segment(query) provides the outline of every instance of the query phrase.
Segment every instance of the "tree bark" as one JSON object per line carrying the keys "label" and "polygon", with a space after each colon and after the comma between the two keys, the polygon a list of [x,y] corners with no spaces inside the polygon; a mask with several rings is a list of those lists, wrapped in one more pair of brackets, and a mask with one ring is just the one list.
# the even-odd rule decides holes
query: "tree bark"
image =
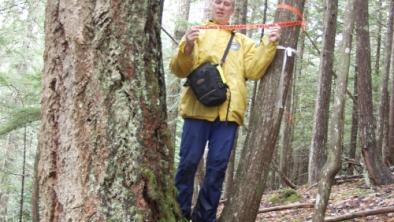
{"label": "tree bark", "polygon": [[[357,144],[358,124],[358,117],[357,102],[358,98],[357,83],[358,79],[357,72],[358,74],[357,67],[356,65],[355,67],[354,80],[354,90],[353,92],[354,96],[354,100],[352,100],[352,118],[351,131],[350,140],[349,151],[348,155],[350,159],[356,159]],[[347,174],[349,175],[353,175],[354,173],[354,165],[349,163],[347,170]]]}
{"label": "tree bark", "polygon": [[[248,0],[235,0],[235,8],[234,15],[232,18],[232,23],[235,24],[246,24],[247,20],[247,14],[248,4]],[[242,29],[244,30],[239,30],[241,33],[246,34],[246,29]]]}
{"label": "tree bark", "polygon": [[387,23],[387,31],[386,36],[385,51],[384,70],[381,88],[381,98],[379,110],[379,118],[378,131],[377,146],[380,151],[381,149],[384,159],[388,154],[388,158],[390,156],[388,148],[388,130],[389,108],[389,96],[388,89],[391,60],[391,55],[393,51],[393,35],[394,13],[394,0],[390,0],[389,15]]}
{"label": "tree bark", "polygon": [[[326,163],[323,169],[318,188],[318,193],[316,199],[312,221],[315,222],[320,222],[324,221],[324,217],[331,191],[331,189],[335,176],[341,167],[341,161],[344,125],[344,114],[347,85],[350,62],[352,43],[352,34],[354,27],[354,0],[348,0],[345,11],[345,19],[343,36],[343,40],[340,49],[338,73],[335,95],[336,95],[334,105],[330,130],[331,140],[329,141],[328,158]],[[330,21],[331,25],[327,25],[326,32],[333,32],[333,34],[327,42],[331,41],[335,42],[335,36],[336,16],[330,16],[326,18]],[[329,6],[329,9],[326,13],[330,15],[336,15],[338,10],[338,0],[332,0],[328,2]],[[333,60],[333,56],[326,59]],[[331,47],[335,47],[334,43]],[[331,27],[335,30],[330,30]]]}
{"label": "tree bark", "polygon": [[[250,109],[251,110],[253,110],[256,98],[258,87],[258,81],[254,81],[253,86],[253,90],[251,98]],[[262,23],[265,24],[267,19],[268,1],[269,0],[265,0],[264,3],[263,19]],[[262,36],[263,38],[265,29],[262,29],[261,32],[261,38]],[[250,31],[252,31],[251,29]],[[251,34],[250,35],[251,37]]]}
{"label": "tree bark", "polygon": [[235,138],[236,143],[234,143],[234,147],[233,147],[229,162],[227,167],[225,176],[224,187],[222,197],[222,199],[228,199],[233,189],[234,183],[234,176],[235,164],[235,160],[237,144],[239,141],[239,131],[238,129]]}
{"label": "tree bark", "polygon": [[[381,52],[382,36],[382,25],[383,17],[382,13],[384,10],[382,7],[382,0],[379,0],[378,3],[378,11],[377,9],[378,17],[378,25],[377,38],[376,42],[377,42],[375,59],[375,70],[374,70],[376,75],[379,75],[380,71],[380,56]],[[386,45],[388,41],[388,39],[387,38],[386,40]],[[384,48],[388,49],[387,47]],[[385,36],[387,37],[387,35]],[[389,30],[389,27],[388,28]],[[386,65],[385,66],[386,68]]]}
{"label": "tree bark", "polygon": [[389,124],[388,140],[388,145],[386,150],[385,151],[385,157],[384,161],[387,166],[392,165],[394,165],[394,72],[392,72],[392,90],[390,99],[389,116]]}
{"label": "tree bark", "polygon": [[173,167],[171,163],[172,144],[166,121],[166,110],[164,76],[161,65],[160,16],[160,1],[75,1],[67,2],[55,0],[47,2],[45,21],[45,39],[44,68],[42,102],[42,120],[39,141],[39,155],[37,178],[39,197],[38,201],[40,221],[179,221],[180,215],[175,199],[175,190],[173,186]]}
{"label": "tree bark", "polygon": [[[294,66],[294,70],[293,74],[294,74],[291,80],[289,91],[287,96],[284,114],[284,118],[282,122],[283,133],[282,144],[280,151],[279,160],[279,170],[284,176],[289,177],[291,174],[290,169],[294,164],[292,143],[294,135],[294,127],[295,121],[294,119],[296,99],[295,92],[296,86],[295,88],[296,82],[295,73],[297,73],[297,62]],[[299,59],[302,60],[303,52],[303,46],[301,46],[299,52],[300,52]],[[285,180],[281,180],[283,186],[288,185]],[[301,67],[298,68],[301,69]]]}
{"label": "tree bark", "polygon": [[[222,199],[227,199],[229,194],[231,193],[233,189],[234,179],[235,163],[235,159],[237,151],[238,144],[240,143],[240,129],[238,129],[236,134],[235,141],[230,158],[226,171]],[[236,3],[235,14],[233,17],[234,24],[246,24],[247,18],[247,7],[248,1],[246,0],[236,0]],[[246,30],[240,30],[241,33],[246,34]]]}
{"label": "tree bark", "polygon": [[314,184],[319,180],[319,176],[326,159],[326,155],[325,151],[326,146],[328,125],[329,113],[329,108],[331,92],[331,87],[333,71],[333,57],[335,45],[336,24],[337,10],[337,4],[332,3],[338,1],[330,1],[326,0],[326,15],[324,27],[325,27],[323,43],[323,48],[320,60],[320,73],[318,93],[315,108],[313,131],[312,140],[310,149],[308,171],[308,184]]}
{"label": "tree bark", "polygon": [[388,167],[383,164],[382,156],[380,155],[380,151],[376,144],[375,129],[372,99],[371,62],[371,57],[369,37],[368,12],[368,2],[363,0],[356,0],[356,20],[357,46],[356,61],[358,69],[358,82],[357,86],[358,90],[358,103],[360,135],[363,158],[372,184],[377,185],[388,184],[394,182],[394,178]]}
{"label": "tree bark", "polygon": [[[250,130],[246,143],[247,148],[242,155],[239,167],[238,167],[235,185],[233,195],[225,207],[220,221],[233,222],[244,222],[255,221],[263,192],[265,188],[265,183],[276,144],[283,112],[283,108],[285,104],[290,80],[292,76],[294,61],[294,57],[290,57],[286,66],[284,76],[280,75],[282,69],[283,61],[282,57],[284,53],[279,51],[276,59],[271,66],[260,83],[255,107],[252,111]],[[281,44],[292,48],[296,48],[300,27],[287,28],[282,30],[282,36]],[[293,19],[293,15],[287,11],[281,10],[276,10],[275,21],[285,21]],[[281,0],[277,3],[285,3],[290,5],[303,11],[304,4],[304,0]],[[280,87],[281,79],[282,78],[283,87]]]}
{"label": "tree bark", "polygon": [[[297,78],[298,78],[302,75],[303,67],[303,62],[305,47],[305,34],[303,31],[300,35],[300,43],[298,47],[299,55],[299,59],[295,65],[296,66],[296,73],[294,77],[293,84],[293,92],[291,112],[292,113],[293,129],[291,130],[291,134],[289,140],[290,143],[289,146],[292,146],[292,143],[294,135],[294,128],[296,123],[295,114],[296,111],[298,107],[299,94],[297,90],[297,86],[296,83],[298,82]],[[290,169],[289,173],[291,179],[297,184],[299,184],[299,175],[298,171],[299,167],[303,162],[301,159],[303,158],[300,151],[294,149],[292,156],[292,166]],[[307,14],[307,10],[305,10],[304,15]],[[287,145],[287,142],[284,142],[283,145]]]}

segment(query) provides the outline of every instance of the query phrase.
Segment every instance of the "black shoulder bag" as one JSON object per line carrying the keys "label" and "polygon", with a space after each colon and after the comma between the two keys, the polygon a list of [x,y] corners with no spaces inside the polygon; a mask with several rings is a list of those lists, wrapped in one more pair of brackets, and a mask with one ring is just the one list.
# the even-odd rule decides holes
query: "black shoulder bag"
{"label": "black shoulder bag", "polygon": [[228,86],[222,78],[220,71],[218,70],[224,63],[231,45],[234,35],[232,31],[231,36],[226,48],[220,64],[212,64],[208,62],[202,64],[190,73],[187,78],[187,83],[186,81],[185,86],[190,86],[196,97],[202,104],[209,107],[213,106],[217,106],[223,103],[227,98],[227,92]]}

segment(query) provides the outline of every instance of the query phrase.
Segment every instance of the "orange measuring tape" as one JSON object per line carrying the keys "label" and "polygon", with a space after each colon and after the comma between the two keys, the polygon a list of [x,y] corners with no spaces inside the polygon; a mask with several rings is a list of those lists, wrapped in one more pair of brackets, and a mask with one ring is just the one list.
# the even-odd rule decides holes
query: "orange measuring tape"
{"label": "orange measuring tape", "polygon": [[262,24],[264,23],[254,24],[247,24],[225,25],[207,25],[193,26],[192,29],[222,29],[229,30],[250,29],[256,29],[260,28],[264,29],[278,26],[281,27],[285,27],[302,26],[304,30],[305,28],[305,23],[303,14],[299,9],[287,4],[282,3],[277,6],[278,9],[282,9],[290,11],[300,19],[301,20],[293,21],[289,21],[272,23],[268,23]]}

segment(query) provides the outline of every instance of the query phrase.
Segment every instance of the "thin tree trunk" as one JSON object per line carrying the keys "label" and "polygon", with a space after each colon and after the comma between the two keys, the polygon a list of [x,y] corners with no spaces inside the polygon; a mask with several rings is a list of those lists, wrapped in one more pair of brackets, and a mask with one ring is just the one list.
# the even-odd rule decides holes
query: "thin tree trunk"
{"label": "thin tree trunk", "polygon": [[[294,77],[293,89],[293,93],[291,112],[292,114],[293,128],[295,127],[296,120],[295,117],[295,113],[298,107],[299,94],[297,90],[297,85],[295,84],[299,81],[296,80],[302,75],[303,67],[303,63],[305,44],[305,34],[303,31],[300,35],[300,43],[298,47],[299,55],[299,60],[298,58],[297,63],[295,66],[300,67],[296,69],[297,72]],[[294,150],[292,156],[292,163],[291,172],[289,172],[290,178],[298,184],[299,174],[298,172],[299,166],[302,162],[301,160],[302,156],[298,154],[301,152]],[[292,130],[290,140],[291,144],[288,145],[292,146],[292,142],[294,138],[294,129],[293,129]],[[305,10],[304,15],[304,17],[307,12],[307,10]],[[284,141],[284,145],[286,144]]]}
{"label": "thin tree trunk", "polygon": [[202,185],[205,174],[205,170],[207,154],[207,149],[206,147],[202,158],[201,159],[196,172],[193,187],[192,206],[196,206],[195,205],[197,202],[199,192]]}
{"label": "thin tree trunk", "polygon": [[[349,151],[348,155],[350,159],[356,159],[357,141],[358,135],[357,137],[358,131],[358,117],[357,102],[358,98],[357,85],[358,78],[357,73],[358,73],[357,68],[357,66],[355,66],[354,79],[354,89],[353,93],[354,97],[354,100],[352,100],[352,120],[351,131],[350,140]],[[354,169],[355,169],[353,164],[349,163],[347,169],[347,174],[350,175],[354,175]]]}
{"label": "thin tree trunk", "polygon": [[35,222],[39,222],[39,195],[38,168],[39,159],[40,155],[39,150],[40,144],[38,144],[38,148],[36,151],[34,162],[34,172],[33,177],[32,194],[32,198],[31,202],[32,208],[32,221]]}
{"label": "thin tree trunk", "polygon": [[372,96],[371,63],[370,43],[369,39],[368,10],[368,2],[364,0],[356,0],[356,22],[357,44],[357,58],[356,60],[358,68],[358,106],[360,126],[360,134],[362,153],[367,170],[372,183],[372,184],[377,185],[388,184],[394,182],[394,178],[388,167],[384,165],[380,151],[376,144],[375,129],[373,111]]}
{"label": "thin tree trunk", "polygon": [[[380,56],[381,52],[382,34],[382,24],[383,18],[382,14],[384,11],[384,9],[382,7],[382,0],[379,0],[378,3],[378,11],[377,9],[378,17],[378,30],[376,34],[377,34],[377,43],[376,52],[375,59],[376,57],[375,64],[375,70],[374,70],[376,75],[379,75],[380,71]],[[386,40],[386,45],[388,41],[388,39],[387,38]],[[388,49],[386,46],[385,49]],[[389,27],[388,25],[388,29],[390,29]],[[385,36],[387,37],[387,35]],[[385,66],[386,68],[386,65]]]}
{"label": "thin tree trunk", "polygon": [[[297,62],[294,66],[293,76],[291,80],[289,91],[287,96],[285,109],[284,113],[284,117],[282,121],[282,126],[283,130],[282,137],[282,145],[280,149],[279,160],[279,170],[284,176],[288,177],[290,174],[290,167],[294,164],[293,155],[292,143],[294,132],[294,126],[295,120],[294,122],[295,106],[295,88],[296,82],[295,73],[297,73]],[[299,50],[301,51],[298,59],[302,60],[302,54],[303,49]],[[287,185],[284,180],[280,180],[283,186]]]}
{"label": "thin tree trunk", "polygon": [[[233,188],[234,178],[235,162],[235,158],[237,151],[236,149],[238,144],[240,143],[240,130],[238,129],[236,134],[235,141],[230,158],[226,171],[224,185],[223,193],[222,197],[223,199],[227,199],[229,194],[232,192]],[[233,23],[236,24],[245,24],[247,19],[247,7],[248,1],[246,0],[236,0],[236,3],[235,14],[233,17]],[[241,33],[246,34],[246,30],[241,30],[240,29]]]}
{"label": "thin tree trunk", "polygon": [[388,144],[387,145],[388,135],[388,130],[389,108],[389,96],[388,89],[391,60],[391,55],[393,51],[393,35],[394,13],[394,0],[390,1],[389,15],[387,23],[387,28],[385,50],[384,70],[381,88],[381,98],[379,110],[379,118],[378,131],[377,146],[379,150],[381,150],[384,157],[386,156],[388,149],[387,150]]}
{"label": "thin tree trunk", "polygon": [[310,150],[308,174],[308,183],[313,184],[317,182],[322,168],[326,160],[326,155],[325,151],[327,138],[327,134],[329,114],[329,105],[331,93],[331,89],[333,70],[333,57],[335,45],[336,22],[337,10],[337,3],[332,3],[337,1],[326,0],[326,7],[324,39],[323,48],[320,60],[320,75],[318,93],[315,108],[313,131],[312,140]]}
{"label": "thin tree trunk", "polygon": [[394,165],[394,71],[392,71],[392,88],[390,100],[389,119],[389,126],[388,140],[388,144],[387,148],[384,153],[385,154],[385,158],[384,161],[387,166]]}
{"label": "thin tree trunk", "polygon": [[[253,110],[256,98],[256,96],[258,88],[258,81],[255,81],[253,85],[253,90],[251,98],[250,110]],[[268,0],[265,0],[264,2],[264,6],[263,19],[262,23],[266,23],[267,19]],[[262,36],[263,38],[265,29],[262,29],[261,32],[261,38]]]}
{"label": "thin tree trunk", "polygon": [[211,19],[211,0],[204,0],[204,5],[203,20],[207,20]]}
{"label": "thin tree trunk", "polygon": [[27,127],[24,127],[23,151],[23,155],[22,170],[21,181],[20,206],[19,217],[19,221],[23,221],[23,214],[24,198],[25,180],[25,176],[26,158],[27,134]]}
{"label": "thin tree trunk", "polygon": [[235,160],[237,144],[239,141],[239,131],[238,129],[235,137],[235,141],[237,141],[234,145],[226,171],[222,199],[228,199],[233,189],[234,183],[234,176],[235,164]]}
{"label": "thin tree trunk", "polygon": [[162,69],[160,33],[161,5],[159,1],[80,1],[66,2],[54,0],[47,2],[45,21],[45,43],[42,106],[42,119],[39,140],[39,155],[37,179],[39,194],[38,204],[40,216],[39,221],[167,221],[172,222],[179,221],[181,217],[175,199],[175,190],[173,184],[173,166],[171,162],[173,148],[166,122],[166,110],[164,76]]}
{"label": "thin tree trunk", "polygon": [[[11,141],[11,135],[9,134],[6,139],[5,142],[4,151],[4,155],[3,157],[4,159],[0,167],[0,186],[5,187],[8,183],[9,185],[9,176],[4,172],[9,168],[10,162],[10,151],[13,149],[10,147]],[[0,221],[8,221],[8,207],[9,193],[8,189],[1,189],[0,192]]]}
{"label": "thin tree trunk", "polygon": [[[344,115],[346,94],[351,53],[352,43],[352,34],[354,27],[354,0],[349,0],[346,5],[345,14],[346,15],[344,24],[345,28],[343,34],[342,33],[343,39],[340,49],[341,49],[339,59],[340,63],[338,69],[338,75],[335,93],[336,95],[334,105],[330,130],[331,139],[329,143],[328,158],[323,170],[321,178],[319,182],[318,193],[316,199],[312,221],[315,222],[320,222],[324,221],[324,217],[331,191],[332,184],[334,183],[335,176],[341,167],[341,159],[343,142],[344,120]],[[337,14],[338,5],[338,1],[331,1],[329,2],[331,10],[326,12],[332,15]],[[333,16],[329,19],[333,19],[334,25],[336,27],[336,16]],[[335,41],[335,30],[333,35],[329,41]],[[327,29],[328,33],[333,30]],[[331,56],[329,59],[334,60]]]}
{"label": "thin tree trunk", "polygon": [[[277,57],[260,83],[256,103],[252,113],[251,119],[250,132],[247,137],[247,148],[242,155],[240,163],[237,172],[236,181],[233,194],[223,211],[220,221],[231,222],[250,222],[255,221],[263,192],[265,188],[265,183],[269,169],[270,163],[273,157],[274,150],[279,132],[281,120],[286,99],[290,80],[292,76],[294,61],[294,57],[289,57],[283,77],[280,75],[283,63],[283,52],[278,52]],[[282,37],[281,44],[292,48],[296,48],[300,27],[287,28],[282,30]],[[281,10],[276,11],[275,21],[284,21],[293,19],[293,15],[287,11]],[[303,11],[304,5],[304,0],[289,0],[283,1],[281,0],[277,3],[286,3]]]}
{"label": "thin tree trunk", "polygon": [[[179,78],[177,78],[173,75],[167,75],[167,80],[168,84],[167,91],[167,103],[169,106],[167,107],[168,111],[168,122],[169,128],[171,132],[173,146],[175,147],[176,142],[176,138],[178,110],[179,96],[181,89],[181,82]],[[177,17],[179,21],[176,24],[174,33],[175,39],[179,42],[186,30],[186,23],[189,17],[190,7],[191,0],[179,0],[178,15]],[[173,46],[175,48],[178,46],[174,43]]]}

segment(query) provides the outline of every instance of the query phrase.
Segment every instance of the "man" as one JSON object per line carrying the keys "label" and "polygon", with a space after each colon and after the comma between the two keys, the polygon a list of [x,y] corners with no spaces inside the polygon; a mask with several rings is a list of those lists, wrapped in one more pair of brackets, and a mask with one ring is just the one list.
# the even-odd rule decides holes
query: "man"
{"label": "man", "polygon": [[[235,136],[238,126],[243,124],[243,120],[246,107],[246,79],[257,80],[261,78],[274,58],[278,41],[280,37],[280,27],[272,28],[269,35],[264,37],[258,47],[254,42],[240,33],[236,33],[233,40],[225,62],[222,67],[230,92],[226,101],[217,107],[206,107],[198,101],[189,87],[183,92],[180,107],[180,112],[184,120],[180,151],[180,162],[176,173],[175,184],[178,190],[177,199],[184,217],[195,222],[215,222],[217,210],[226,169],[233,145]],[[172,59],[170,66],[173,72],[179,77],[184,78],[201,64],[208,62],[219,64],[231,35],[231,31],[222,29],[201,30],[191,29],[185,33],[177,52]],[[234,11],[234,0],[212,0],[212,19],[208,24],[226,25]],[[199,193],[197,202],[192,214],[191,205],[194,178],[198,164],[203,154],[207,140],[209,148],[206,165],[206,172],[202,187]]]}

